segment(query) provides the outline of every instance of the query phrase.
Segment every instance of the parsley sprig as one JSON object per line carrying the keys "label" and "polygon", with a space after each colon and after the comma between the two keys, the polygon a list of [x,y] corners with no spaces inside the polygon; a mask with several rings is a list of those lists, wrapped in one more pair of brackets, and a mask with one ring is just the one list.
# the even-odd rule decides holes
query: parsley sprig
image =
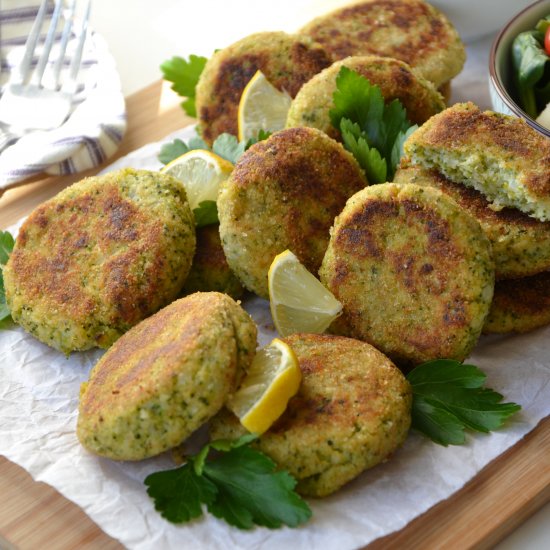
{"label": "parsley sprig", "polygon": [[397,98],[386,105],[379,87],[371,84],[367,78],[346,67],[341,67],[336,80],[336,90],[333,95],[333,107],[329,112],[332,125],[341,132],[344,145],[355,157],[364,170],[370,183],[381,183],[392,180],[402,155],[402,147],[405,140],[417,127],[408,120],[406,110]]}
{"label": "parsley sprig", "polygon": [[7,262],[14,246],[14,239],[10,232],[6,231],[0,231],[0,321],[1,321],[10,317],[10,312],[6,302],[4,282],[3,279],[3,268]]}
{"label": "parsley sprig", "polygon": [[[165,164],[192,150],[198,149],[207,150],[211,150],[219,156],[232,163],[235,164],[243,153],[252,145],[257,142],[268,138],[271,133],[261,130],[256,138],[251,138],[246,141],[238,141],[236,137],[228,133],[224,133],[217,137],[210,148],[206,142],[198,135],[194,136],[187,142],[177,138],[171,142],[163,145],[158,155],[159,161]],[[215,201],[203,201],[193,210],[197,227],[219,223],[217,208]]]}
{"label": "parsley sprig", "polygon": [[486,433],[501,427],[505,420],[522,408],[514,403],[501,403],[503,396],[495,391],[482,387],[487,377],[478,367],[447,359],[441,359],[423,363],[412,370],[407,376],[413,390],[412,427],[426,435],[440,445],[459,445],[465,443],[465,429]]}
{"label": "parsley sprig", "polygon": [[196,96],[195,89],[200,76],[205,66],[207,61],[206,57],[191,54],[187,60],[179,56],[175,56],[161,64],[160,68],[163,74],[164,79],[173,83],[171,88],[179,95],[187,98],[181,105],[185,112],[190,116],[195,117],[196,113],[195,96]]}
{"label": "parsley sprig", "polygon": [[217,137],[211,148],[199,135],[195,135],[186,142],[180,139],[176,139],[169,143],[163,144],[157,158],[161,163],[166,164],[191,150],[201,149],[204,150],[210,150],[219,156],[232,163],[235,164],[245,151],[253,144],[266,139],[270,136],[270,133],[261,129],[257,136],[246,141],[240,141],[234,136],[228,133],[224,133]]}
{"label": "parsley sprig", "polygon": [[[255,439],[254,435],[248,434],[234,441],[220,440],[209,443],[197,454],[188,458],[187,463],[176,469],[151,474],[145,480],[149,496],[154,499],[156,509],[168,520],[175,523],[183,523],[202,516],[204,504],[210,513],[241,529],[250,529],[256,525],[278,529],[282,524],[294,527],[308,520],[311,516],[311,509],[293,490],[296,484],[296,480],[285,471],[277,471],[274,462],[262,453],[250,447],[249,443]],[[217,456],[212,457],[212,450],[217,451]]]}

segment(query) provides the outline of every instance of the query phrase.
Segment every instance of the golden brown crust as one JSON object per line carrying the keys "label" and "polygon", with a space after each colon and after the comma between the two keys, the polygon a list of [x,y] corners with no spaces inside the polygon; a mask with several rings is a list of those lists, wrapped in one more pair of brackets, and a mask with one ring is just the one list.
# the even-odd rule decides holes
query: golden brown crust
{"label": "golden brown crust", "polygon": [[492,305],[483,329],[484,333],[505,333],[512,332],[523,333],[550,324],[550,272],[545,272],[529,277],[500,281],[496,283]]}
{"label": "golden brown crust", "polygon": [[194,292],[202,292],[215,291],[225,293],[235,299],[240,298],[244,292],[244,289],[229,267],[221,243],[218,223],[196,228],[196,235],[197,243],[192,265],[182,290],[183,294],[190,294]]}
{"label": "golden brown crust", "polygon": [[197,293],[174,302],[134,327],[113,344],[92,370],[88,382],[81,388],[77,434],[82,444],[89,450],[99,455],[121,460],[137,460],[158,454],[179,444],[219,410],[252,360],[256,345],[256,326],[250,317],[228,296],[218,293]]}
{"label": "golden brown crust", "polygon": [[220,134],[225,132],[236,135],[238,131],[237,122],[238,107],[242,93],[246,85],[258,70],[262,71],[269,82],[279,90],[286,90],[291,97],[295,96],[302,85],[318,72],[330,64],[330,58],[323,49],[308,38],[279,32],[264,32],[248,36],[214,54],[207,64],[197,86],[196,95],[197,109],[202,137],[210,144]]}
{"label": "golden brown crust", "polygon": [[438,86],[446,82],[459,73],[462,68],[465,58],[464,48],[456,31],[444,15],[433,7],[421,0],[367,0],[344,7],[317,18],[302,28],[299,32],[310,36],[324,47],[336,60],[355,55],[375,54],[399,59],[418,69],[420,74]]}
{"label": "golden brown crust", "polygon": [[494,210],[484,195],[472,188],[452,182],[436,170],[423,168],[417,165],[410,165],[405,159],[393,178],[396,183],[410,183],[418,185],[435,187],[450,196],[463,208],[478,220],[492,244],[497,279],[525,277],[550,269],[550,222],[541,222],[514,208],[504,208],[500,210]]}
{"label": "golden brown crust", "polygon": [[339,331],[349,330],[348,335],[367,341],[385,353],[400,365],[404,366],[442,357],[463,360],[475,345],[490,304],[494,280],[490,245],[479,224],[442,193],[435,189],[413,185],[382,184],[367,188],[353,196],[336,220],[320,272],[321,279],[343,304],[345,318],[339,324]]}
{"label": "golden brown crust", "polygon": [[169,176],[151,172],[127,169],[80,181],[37,208],[26,220],[19,233],[16,246],[6,270],[7,292],[14,318],[43,341],[64,351],[110,345],[117,336],[176,297],[188,272],[195,244],[193,217],[180,184]]}
{"label": "golden brown crust", "polygon": [[[411,389],[405,377],[387,357],[368,344],[348,338],[325,335],[296,334],[284,339],[296,354],[303,377],[299,391],[289,402],[287,408],[279,420],[258,439],[257,446],[281,467],[288,470],[298,480],[297,491],[308,496],[324,496],[332,493],[366,469],[374,466],[388,457],[404,441],[410,425]],[[235,437],[239,430],[238,422],[233,415],[222,411],[212,422],[212,437]]]}
{"label": "golden brown crust", "polygon": [[314,128],[301,127],[283,130],[274,134],[267,140],[255,144],[241,157],[228,180],[223,184],[218,201],[222,242],[228,263],[247,288],[267,298],[267,273],[273,257],[287,249],[291,249],[312,273],[318,270],[329,239],[329,230],[335,217],[343,207],[347,198],[367,184],[360,167],[352,156],[338,143]]}
{"label": "golden brown crust", "polygon": [[[82,414],[91,415],[101,411],[108,412],[113,404],[121,402],[120,393],[124,396],[124,406],[130,406],[134,399],[140,401],[143,396],[147,396],[176,376],[182,364],[179,358],[184,357],[196,346],[205,323],[203,319],[216,322],[220,306],[219,301],[206,294],[197,294],[173,303],[137,326],[123,338],[119,340],[101,360],[100,367],[93,369],[88,386],[80,407]],[[229,377],[234,377],[235,359],[233,357],[233,368],[227,370]],[[163,369],[158,369],[158,361],[161,357],[163,361]],[[171,329],[179,328],[177,337]]]}

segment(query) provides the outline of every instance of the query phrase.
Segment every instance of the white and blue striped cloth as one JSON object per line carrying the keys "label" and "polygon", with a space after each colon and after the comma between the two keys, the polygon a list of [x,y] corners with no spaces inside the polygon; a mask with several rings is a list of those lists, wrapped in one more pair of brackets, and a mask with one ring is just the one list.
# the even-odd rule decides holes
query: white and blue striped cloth
{"label": "white and blue striped cloth", "polygon": [[[61,127],[50,131],[37,131],[26,134],[0,154],[0,196],[5,189],[38,174],[60,175],[79,172],[100,165],[117,150],[126,129],[126,115],[125,104],[115,63],[103,39],[88,26],[88,35],[84,49],[81,68],[78,77],[78,86],[69,117]],[[0,0],[0,92],[4,89],[24,50],[25,42],[40,5],[39,0]],[[67,49],[68,58],[76,43],[76,36],[72,36]],[[42,28],[44,40],[48,27],[48,17]],[[54,5],[53,0],[48,7],[50,18]],[[68,70],[70,60],[66,60],[64,70]],[[46,68],[45,81],[49,74]]]}

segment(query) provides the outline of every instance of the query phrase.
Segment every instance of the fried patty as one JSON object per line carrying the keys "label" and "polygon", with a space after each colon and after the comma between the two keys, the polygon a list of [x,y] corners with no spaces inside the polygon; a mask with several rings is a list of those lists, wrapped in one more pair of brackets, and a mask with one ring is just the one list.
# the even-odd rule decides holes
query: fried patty
{"label": "fried patty", "polygon": [[229,393],[234,390],[242,373],[247,370],[255,352],[257,331],[254,323],[245,311],[226,295],[219,293],[197,293],[174,302],[130,330],[109,349],[92,370],[89,381],[82,384],[77,427],[77,435],[82,445],[95,454],[118,460],[137,460],[156,455],[181,443],[207,420],[219,411]]}
{"label": "fried patty", "polygon": [[234,135],[238,134],[237,117],[238,107],[242,93],[246,85],[258,70],[262,71],[270,83],[278,89],[286,91],[293,98],[305,82],[331,63],[331,59],[321,46],[315,43],[307,36],[290,35],[283,32],[262,32],[250,35],[223,49],[216,52],[208,61],[201,75],[196,88],[196,103],[200,134],[210,144],[220,134],[226,132]]}
{"label": "fried patty", "polygon": [[495,209],[506,207],[516,208],[541,221],[550,221],[550,141],[528,125],[523,119],[489,111],[483,112],[472,103],[460,103],[436,115],[409,136],[404,145],[405,155],[415,164],[436,169],[452,181],[472,187],[485,195]]}
{"label": "fried patty", "polygon": [[423,186],[431,186],[439,189],[454,199],[460,206],[477,219],[491,242],[497,280],[530,276],[550,269],[550,222],[541,222],[513,208],[504,208],[498,211],[493,210],[485,197],[474,189],[450,181],[434,169],[429,170],[418,166],[407,166],[405,161],[396,173],[394,179],[395,183],[411,183]]}
{"label": "fried patty", "polygon": [[329,238],[329,230],[336,215],[340,212],[349,196],[367,185],[363,172],[351,154],[340,144],[317,129],[303,127],[283,130],[254,145],[242,155],[229,178],[222,184],[218,198],[218,206],[222,244],[229,266],[247,288],[262,297],[268,298],[268,271],[274,257],[289,248],[311,272],[316,273],[321,263]]}
{"label": "fried patty", "polygon": [[409,120],[420,125],[433,115],[443,110],[446,106],[442,96],[435,89],[432,83],[415,74],[407,64],[399,60],[371,55],[367,56],[349,57],[335,63],[315,76],[301,88],[292,103],[288,114],[286,126],[310,126],[320,129],[337,140],[340,136],[340,132],[332,126],[329,113],[333,106],[333,95],[336,90],[336,80],[341,68],[345,66],[367,78],[371,84],[379,86],[386,104],[397,98],[406,109]]}
{"label": "fried patty", "polygon": [[549,271],[529,277],[496,282],[494,295],[490,311],[482,331],[488,333],[507,333],[512,332],[523,333],[550,324],[550,273]]}
{"label": "fried patty", "polygon": [[321,280],[343,304],[344,322],[351,336],[369,342],[403,367],[438,358],[452,358],[460,361],[467,357],[477,341],[490,306],[494,284],[494,271],[490,243],[478,222],[457,205],[455,201],[437,189],[409,184],[388,183],[366,188],[349,199],[345,208],[335,221],[329,245],[320,270]]}
{"label": "fried patty", "polygon": [[[388,358],[368,344],[353,339],[326,335],[296,334],[285,339],[297,356],[303,376],[301,386],[296,396],[291,399],[285,412],[268,431],[261,435],[257,444],[258,448],[273,459],[280,468],[288,470],[298,481],[296,489],[302,495],[320,497],[332,493],[364,471],[383,461],[397,449],[406,438],[411,421],[410,413],[412,398],[410,386],[403,375]],[[211,434],[213,438],[231,438],[243,432],[237,418],[225,409],[211,421]]]}
{"label": "fried patty", "polygon": [[355,3],[335,10],[312,21],[302,28],[298,33],[308,35],[321,44],[335,61],[347,57],[373,54],[402,60],[415,69],[419,75],[434,83],[436,88],[446,83],[462,70],[465,60],[465,50],[458,34],[448,19],[437,9],[421,0],[368,0]]}
{"label": "fried patty", "polygon": [[177,297],[189,270],[195,249],[195,234],[194,219],[181,184],[171,176],[143,170],[124,169],[101,176],[87,178],[69,187],[36,209],[23,224],[4,272],[7,300],[13,319],[42,342],[66,353],[95,347],[108,347],[127,330]]}
{"label": "fried patty", "polygon": [[227,294],[236,300],[244,294],[244,289],[239,280],[229,267],[221,243],[218,223],[196,228],[197,245],[190,272],[187,277],[182,291],[184,295],[200,292],[216,291]]}

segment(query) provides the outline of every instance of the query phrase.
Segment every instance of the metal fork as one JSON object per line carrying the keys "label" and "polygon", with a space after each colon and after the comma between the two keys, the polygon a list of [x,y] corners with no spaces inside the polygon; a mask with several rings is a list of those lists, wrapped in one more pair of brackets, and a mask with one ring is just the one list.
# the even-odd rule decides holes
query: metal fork
{"label": "metal fork", "polygon": [[[48,0],[42,0],[35,20],[25,45],[25,51],[19,66],[12,74],[3,94],[0,98],[0,152],[27,132],[34,130],[49,130],[59,127],[65,120],[70,112],[72,100],[77,88],[77,76],[81,65],[83,50],[87,34],[91,0],[86,0],[83,16],[77,34],[77,43],[70,64],[68,75],[61,84],[61,72],[65,59],[76,10],[76,0],[70,0],[66,9],[63,11],[63,0],[56,0],[51,20],[40,57],[33,72],[33,62],[43,23],[46,17]],[[62,14],[65,21],[62,32],[58,51],[52,54],[57,28]],[[47,63],[53,64],[52,81],[46,86],[43,81]]]}

